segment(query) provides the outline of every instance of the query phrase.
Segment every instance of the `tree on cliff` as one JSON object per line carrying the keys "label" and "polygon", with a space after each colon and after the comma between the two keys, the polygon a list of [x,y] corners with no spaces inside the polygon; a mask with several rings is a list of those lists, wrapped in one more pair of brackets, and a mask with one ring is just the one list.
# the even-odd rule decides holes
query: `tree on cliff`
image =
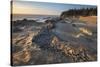
{"label": "tree on cliff", "polygon": [[62,12],[60,17],[63,18],[68,17],[72,16],[70,17],[75,16],[97,16],[97,8],[84,8],[80,9],[70,9],[66,11]]}

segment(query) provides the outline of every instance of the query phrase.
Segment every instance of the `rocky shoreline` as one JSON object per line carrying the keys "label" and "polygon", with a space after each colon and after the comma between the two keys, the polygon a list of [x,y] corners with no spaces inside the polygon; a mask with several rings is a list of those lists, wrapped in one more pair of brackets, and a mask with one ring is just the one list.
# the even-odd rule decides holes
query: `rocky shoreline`
{"label": "rocky shoreline", "polygon": [[[40,28],[36,34],[34,33],[32,29],[31,28],[31,32],[29,31],[30,29],[26,31],[27,33],[27,35],[22,35],[22,39],[19,35],[20,39],[15,38],[15,41],[12,37],[12,42],[15,42],[13,43],[12,44],[12,65],[31,65],[35,64],[33,65],[42,64],[46,64],[63,63],[80,62],[96,61],[97,60],[96,53],[94,54],[92,54],[92,51],[88,48],[85,46],[81,44],[74,44],[66,40],[67,41],[62,40],[59,36],[60,35],[56,35],[53,31],[53,30],[56,26],[56,23],[54,21],[48,20],[50,21],[46,21],[46,24]],[[31,21],[30,24],[27,26],[29,27],[33,25],[35,25],[31,23],[32,22],[34,21]],[[27,25],[28,23],[25,24],[25,21],[28,22],[28,21],[24,20],[24,25]]]}

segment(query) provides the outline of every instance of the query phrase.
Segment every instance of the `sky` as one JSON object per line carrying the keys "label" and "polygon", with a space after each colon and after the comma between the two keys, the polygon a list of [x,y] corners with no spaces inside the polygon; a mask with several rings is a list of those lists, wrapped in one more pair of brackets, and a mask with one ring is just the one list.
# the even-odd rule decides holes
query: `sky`
{"label": "sky", "polygon": [[87,8],[91,8],[91,7],[95,8],[97,6],[91,5],[80,5],[72,4],[68,4],[54,3],[50,3],[40,2],[26,1],[13,1],[12,8],[12,14],[33,14],[46,15],[60,15],[61,13],[62,12],[70,9],[74,9]]}

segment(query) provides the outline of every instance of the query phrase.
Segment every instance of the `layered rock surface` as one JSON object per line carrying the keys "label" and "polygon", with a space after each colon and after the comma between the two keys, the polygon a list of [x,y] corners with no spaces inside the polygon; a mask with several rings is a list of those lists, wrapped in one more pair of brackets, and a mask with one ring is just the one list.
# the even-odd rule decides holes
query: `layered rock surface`
{"label": "layered rock surface", "polygon": [[[95,61],[97,60],[96,54],[96,50],[93,49],[93,51],[86,46],[86,45],[73,42],[73,40],[76,38],[72,38],[72,42],[69,38],[66,37],[68,36],[65,36],[66,40],[62,38],[60,34],[58,36],[57,34],[52,27],[53,26],[54,26],[53,22],[52,24],[48,23],[50,24],[47,23],[46,25],[41,27],[38,31],[33,30],[33,26],[31,25],[26,27],[27,30],[22,31],[24,30],[20,31],[22,32],[13,33],[12,40],[12,64],[15,65],[26,65],[30,64],[28,65],[36,64],[34,65],[41,64],[47,64],[60,63],[64,63],[68,62],[66,63],[74,62]],[[55,30],[57,28],[56,26]],[[73,29],[69,30],[70,31]],[[62,33],[64,32],[59,32]]]}

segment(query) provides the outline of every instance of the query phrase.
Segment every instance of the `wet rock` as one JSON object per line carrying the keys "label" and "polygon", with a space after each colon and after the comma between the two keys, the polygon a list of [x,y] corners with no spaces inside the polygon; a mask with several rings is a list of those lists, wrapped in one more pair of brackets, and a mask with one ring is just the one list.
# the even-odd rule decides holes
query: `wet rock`
{"label": "wet rock", "polygon": [[32,24],[37,22],[34,20],[30,20],[24,19],[22,20],[17,20],[12,22],[12,26],[29,26],[34,25]]}
{"label": "wet rock", "polygon": [[15,53],[14,52],[12,56],[13,60],[13,64],[15,65],[24,64],[29,63],[27,62],[31,59],[31,55],[30,51],[26,50],[25,50]]}
{"label": "wet rock", "polygon": [[51,30],[50,32],[48,28],[43,28],[39,33],[39,34],[32,39],[32,42],[34,42],[42,48],[48,48],[50,46],[52,33]]}
{"label": "wet rock", "polygon": [[[15,38],[13,42],[13,48],[12,52],[14,53],[12,53],[13,63],[15,65],[25,65],[26,63],[26,65],[30,64],[28,65],[33,64],[52,64],[57,63],[76,62],[91,61],[96,60],[96,54],[94,55],[95,54],[90,52],[94,52],[89,50],[86,47],[85,45],[85,47],[77,45],[76,43],[74,44],[75,43],[70,43],[74,41],[69,42],[71,41],[70,40],[66,41],[59,39],[61,38],[56,35],[58,34],[53,34],[55,33],[51,31],[52,29],[53,24],[50,21],[49,23],[48,21],[47,26],[43,27],[40,30],[35,36],[34,33],[29,33],[22,36],[19,36],[18,40],[17,37],[13,37]],[[23,22],[27,21],[28,20],[23,20]],[[28,29],[26,30],[24,31],[26,31],[30,30]],[[63,25],[65,24],[64,22]],[[68,24],[67,26],[69,27]]]}
{"label": "wet rock", "polygon": [[[72,60],[72,62],[76,62],[89,61],[93,59],[89,58],[90,55],[89,54],[87,51],[86,47],[80,46],[77,47],[77,48],[69,43],[70,42],[64,42],[58,41],[60,40],[56,37],[54,37],[52,41],[52,47],[56,48],[56,50],[61,50],[61,53],[62,51],[65,55],[65,56],[69,56]],[[68,57],[66,57],[66,58],[67,58]]]}
{"label": "wet rock", "polygon": [[32,45],[32,38],[34,35],[34,33],[29,33],[21,39],[16,41],[15,45],[16,43],[16,45],[21,47],[30,46]]}
{"label": "wet rock", "polygon": [[22,51],[23,48],[19,46],[13,45],[12,46],[12,52],[15,53],[21,51]]}
{"label": "wet rock", "polygon": [[32,57],[30,61],[31,64],[51,64],[65,62],[70,62],[70,59],[66,59],[66,57],[60,52],[53,51],[45,50],[41,50],[43,49],[39,50],[32,51]]}
{"label": "wet rock", "polygon": [[17,32],[22,32],[23,30],[18,27],[14,27],[12,30],[12,32],[16,33]]}
{"label": "wet rock", "polygon": [[56,46],[60,44],[59,41],[59,40],[56,36],[54,37],[53,38],[51,44],[52,42],[51,46]]}

